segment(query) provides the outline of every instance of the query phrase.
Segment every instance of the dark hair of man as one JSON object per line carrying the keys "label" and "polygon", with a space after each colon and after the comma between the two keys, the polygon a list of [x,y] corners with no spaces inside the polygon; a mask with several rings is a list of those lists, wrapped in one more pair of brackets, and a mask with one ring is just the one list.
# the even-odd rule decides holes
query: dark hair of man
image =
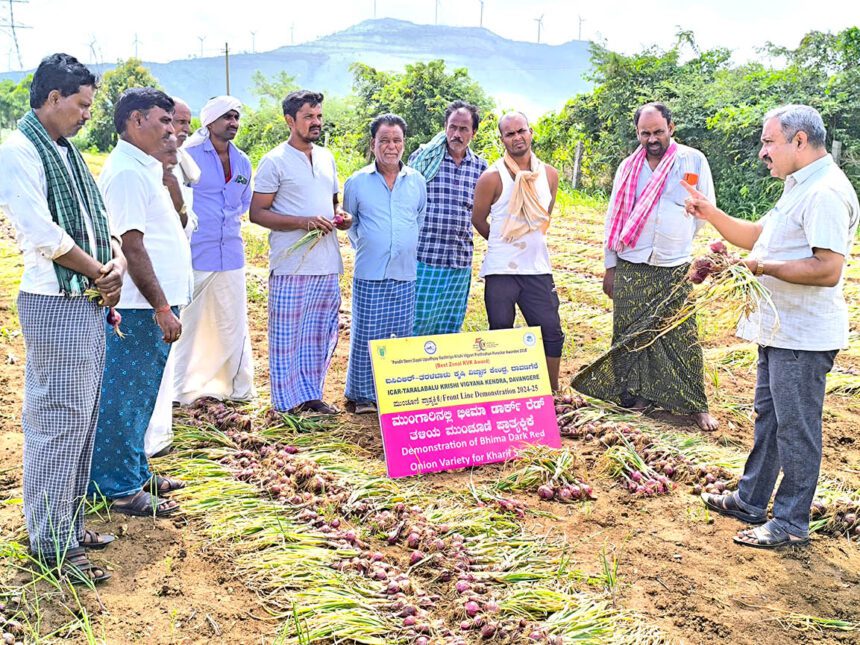
{"label": "dark hair of man", "polygon": [[97,77],[84,65],[74,57],[63,53],[56,53],[43,58],[33,76],[30,88],[30,107],[34,109],[41,108],[45,103],[51,91],[56,90],[65,98],[79,92],[82,86],[91,86],[95,89],[97,85]]}
{"label": "dark hair of man", "polygon": [[401,128],[404,138],[407,132],[407,123],[403,118],[396,114],[388,113],[377,117],[371,122],[370,129],[371,138],[375,138],[377,131],[381,125],[398,126]]}
{"label": "dark hair of man", "polygon": [[664,104],[659,102],[652,102],[641,106],[636,111],[634,115],[634,126],[638,128],[638,122],[642,113],[647,109],[652,108],[656,110],[665,118],[667,125],[672,123],[672,114],[668,107]]}
{"label": "dark hair of man", "polygon": [[305,104],[315,107],[323,102],[324,98],[323,94],[306,90],[299,90],[288,94],[282,102],[282,107],[284,116],[288,115],[295,119],[298,112]]}
{"label": "dark hair of man", "polygon": [[145,114],[151,109],[155,107],[161,108],[167,112],[172,113],[175,106],[173,99],[161,91],[150,87],[144,88],[130,88],[123,92],[116,104],[114,111],[114,125],[118,134],[124,134],[128,120],[134,111],[139,111]]}
{"label": "dark hair of man", "polygon": [[477,131],[480,121],[480,115],[477,107],[465,101],[459,100],[455,100],[447,106],[445,113],[445,125],[447,128],[448,121],[452,114],[461,109],[467,110],[471,114],[472,120],[473,131]]}

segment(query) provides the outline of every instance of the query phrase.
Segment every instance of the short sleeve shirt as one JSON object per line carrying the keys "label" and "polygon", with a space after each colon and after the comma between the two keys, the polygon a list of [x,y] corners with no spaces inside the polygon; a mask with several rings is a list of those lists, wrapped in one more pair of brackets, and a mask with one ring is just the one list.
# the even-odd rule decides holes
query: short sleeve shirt
{"label": "short sleeve shirt", "polygon": [[389,188],[382,174],[377,171],[375,163],[371,163],[351,176],[344,185],[344,208],[353,215],[353,224],[349,231],[349,239],[356,250],[354,274],[357,280],[384,280],[415,281],[417,273],[418,234],[426,213],[426,185],[423,176],[412,168],[402,166],[393,188]]}
{"label": "short sleeve shirt", "polygon": [[[259,163],[254,184],[255,193],[275,194],[271,210],[279,214],[295,216],[322,216],[331,220],[334,216],[333,196],[338,193],[338,180],[335,160],[330,151],[322,147],[314,146],[310,158],[303,152],[284,142],[265,155]],[[332,232],[321,237],[313,248],[303,247],[291,252],[290,248],[308,232],[301,230],[287,231],[273,231],[269,232],[270,256],[270,272],[276,275],[326,275],[343,273],[343,266],[336,232]]]}
{"label": "short sleeve shirt", "polygon": [[[816,248],[834,251],[848,259],[860,216],[857,195],[846,176],[828,155],[787,176],[783,194],[774,207],[761,219],[762,231],[750,255],[763,261],[772,260],[788,261],[810,258]],[[843,293],[843,280],[833,287],[792,284],[771,276],[761,276],[760,281],[770,292],[775,311],[764,303],[747,319],[741,319],[738,328],[738,336],[761,345],[796,350],[825,351],[842,349],[848,347],[848,312]]]}
{"label": "short sleeve shirt", "polygon": [[[113,229],[120,235],[132,230],[140,231],[143,235],[143,244],[162,290],[169,304],[173,306],[185,306],[190,300],[193,289],[190,248],[179,218],[162,183],[163,169],[161,162],[121,139],[108,158],[97,182],[104,196],[105,204]],[[127,271],[123,281],[119,308],[152,308],[150,304],[139,290]]]}

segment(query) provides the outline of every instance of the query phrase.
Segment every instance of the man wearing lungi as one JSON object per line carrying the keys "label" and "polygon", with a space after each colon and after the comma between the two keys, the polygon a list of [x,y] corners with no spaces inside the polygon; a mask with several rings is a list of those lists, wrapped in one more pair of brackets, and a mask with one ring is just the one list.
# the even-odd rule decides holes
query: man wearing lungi
{"label": "man wearing lungi", "polygon": [[[344,271],[335,229],[348,230],[353,220],[338,204],[339,187],[335,161],[329,149],[315,145],[323,132],[322,94],[303,90],[288,94],[282,104],[285,121],[290,129],[289,139],[264,155],[258,166],[250,212],[250,221],[269,229],[270,263],[268,313],[269,363],[272,405],[278,411],[328,415],[339,411],[322,400],[325,376],[337,343],[340,301],[339,277]],[[292,247],[314,229],[321,236],[307,246]]]}
{"label": "man wearing lungi", "polygon": [[194,209],[198,219],[198,227],[191,239],[192,261],[194,272],[194,293],[191,303],[181,312],[185,333],[174,349],[176,375],[174,398],[184,405],[202,397],[244,401],[254,397],[253,364],[248,323],[243,241],[241,235],[241,216],[248,210],[251,199],[251,163],[247,156],[231,142],[237,134],[242,107],[239,100],[230,96],[220,96],[209,100],[200,113],[201,126],[187,141],[183,149],[195,161],[201,172],[200,180],[193,186]]}
{"label": "man wearing lungi", "polygon": [[473,250],[471,215],[476,181],[487,167],[487,161],[472,152],[469,145],[480,123],[478,108],[459,99],[448,106],[445,113],[445,129],[409,157],[409,165],[419,171],[426,179],[428,200],[427,213],[419,238],[414,335],[459,333],[464,320],[470,287]]}
{"label": "man wearing lungi", "polygon": [[353,224],[349,231],[350,241],[356,250],[352,299],[352,320],[348,369],[345,392],[349,408],[360,414],[376,412],[376,398],[368,342],[376,339],[411,336],[413,330],[415,310],[415,289],[418,237],[425,216],[427,197],[426,185],[422,174],[402,163],[407,124],[400,116],[386,114],[376,118],[370,126],[371,144],[375,160],[351,176],[344,186],[344,207],[353,217]]}
{"label": "man wearing lungi", "polygon": [[169,96],[154,88],[131,88],[121,95],[114,108],[114,123],[120,139],[105,163],[99,182],[113,226],[121,234],[129,268],[118,307],[124,337],[109,333],[98,427],[93,455],[90,493],[113,501],[112,509],[123,514],[166,516],[178,510],[178,504],[159,496],[185,486],[181,481],[158,477],[150,472],[144,448],[144,436],[154,408],[170,346],[183,333],[178,310],[189,302],[193,286],[189,244],[173,203],[163,185],[163,165],[155,156],[174,144],[172,118],[174,103]]}
{"label": "man wearing lungi", "polygon": [[[15,226],[25,265],[16,306],[26,346],[25,384],[22,423],[24,438],[23,467],[24,510],[32,555],[73,582],[99,582],[110,577],[105,568],[90,563],[84,548],[105,548],[115,537],[84,529],[83,501],[89,480],[105,354],[104,307],[118,303],[126,264],[117,238],[113,235],[99,190],[83,159],[70,140],[89,119],[97,78],[71,55],[52,54],[41,61],[30,86],[30,110],[0,148],[0,166],[4,175],[0,185],[0,205]],[[99,297],[90,300],[84,292],[95,288]]]}
{"label": "man wearing lungi", "polygon": [[558,173],[554,168],[538,159],[531,149],[533,132],[525,115],[517,111],[502,116],[498,125],[505,155],[483,173],[476,186],[472,222],[479,234],[489,242],[480,275],[485,279],[485,304],[490,329],[505,329],[514,327],[515,309],[518,305],[527,325],[541,327],[551,389],[557,392],[561,355],[564,339],[559,314],[559,301],[553,279],[546,238],[558,186]]}
{"label": "man wearing lungi", "polygon": [[638,410],[654,406],[679,414],[689,415],[701,430],[714,431],[719,423],[709,413],[704,386],[702,350],[698,340],[695,318],[690,318],[671,331],[657,338],[664,321],[672,317],[685,302],[691,286],[686,277],[691,257],[693,239],[702,226],[702,222],[685,214],[684,204],[687,194],[680,183],[687,175],[710,201],[715,201],[713,182],[708,162],[700,151],[675,143],[672,137],[675,127],[670,110],[662,103],[649,103],[636,110],[634,121],[640,145],[634,153],[622,162],[616,173],[606,218],[604,293],[613,300],[613,338],[610,350],[575,376],[573,386],[580,392]]}
{"label": "man wearing lungi", "polygon": [[[689,187],[688,211],[708,222],[730,243],[751,251],[745,263],[771,295],[773,307],[761,307],[739,323],[736,335],[759,346],[754,405],[756,416],[753,445],[736,491],[722,495],[702,494],[705,504],[713,511],[759,526],[739,531],[733,541],[744,546],[769,549],[808,544],[810,509],[817,488],[822,456],[822,419],[827,375],[839,350],[849,346],[849,314],[843,290],[845,265],[850,256],[860,217],[860,207],[855,189],[826,149],[826,130],[820,113],[807,105],[785,105],[764,115],[759,156],[774,177],[784,181],[783,193],[773,208],[755,223],[730,216],[713,205],[701,192]],[[781,472],[783,476],[773,497],[772,518],[768,520],[768,507]]]}

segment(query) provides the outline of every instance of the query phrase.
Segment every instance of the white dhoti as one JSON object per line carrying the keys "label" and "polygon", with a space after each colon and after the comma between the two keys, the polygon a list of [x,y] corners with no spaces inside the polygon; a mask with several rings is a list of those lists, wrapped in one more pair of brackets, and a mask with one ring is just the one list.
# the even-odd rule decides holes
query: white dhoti
{"label": "white dhoti", "polygon": [[173,439],[173,431],[172,427],[173,415],[174,387],[175,372],[174,363],[174,354],[171,350],[164,370],[154,409],[145,434],[144,443],[145,454],[150,457],[170,446]]}
{"label": "white dhoti", "polygon": [[175,373],[173,399],[185,405],[203,397],[212,397],[222,400],[249,400],[256,396],[253,380],[253,362],[248,324],[245,272],[242,268],[228,271],[194,271],[194,293],[191,303],[181,311],[182,333],[171,352]]}

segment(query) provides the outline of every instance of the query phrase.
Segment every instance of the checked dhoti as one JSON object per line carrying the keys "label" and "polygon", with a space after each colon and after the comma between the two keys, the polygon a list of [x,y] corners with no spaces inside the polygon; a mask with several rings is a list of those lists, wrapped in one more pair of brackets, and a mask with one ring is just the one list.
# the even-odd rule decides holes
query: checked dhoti
{"label": "checked dhoti", "polygon": [[338,341],[338,319],[341,300],[337,274],[325,275],[272,275],[269,280],[269,314],[268,329],[271,395],[273,405],[276,410],[287,411],[302,403],[313,400],[322,400],[325,376]]}
{"label": "checked dhoti", "polygon": [[468,299],[471,277],[471,268],[458,268],[436,267],[419,262],[417,268],[415,321],[413,331],[414,336],[456,333],[460,332],[464,321]]}
{"label": "checked dhoti", "polygon": [[84,530],[83,500],[89,483],[91,460],[96,431],[105,354],[105,333],[104,310],[84,297],[65,297],[33,294],[21,291],[16,302],[26,347],[25,383],[22,422],[24,438],[23,471],[24,508],[31,550],[50,559],[59,560],[66,550],[77,547]]}
{"label": "checked dhoti", "polygon": [[376,401],[369,346],[368,341],[393,337],[407,337],[412,334],[415,310],[415,281],[381,280],[366,280],[354,279],[352,298],[352,319],[349,360],[345,395],[348,400],[356,402]]}

